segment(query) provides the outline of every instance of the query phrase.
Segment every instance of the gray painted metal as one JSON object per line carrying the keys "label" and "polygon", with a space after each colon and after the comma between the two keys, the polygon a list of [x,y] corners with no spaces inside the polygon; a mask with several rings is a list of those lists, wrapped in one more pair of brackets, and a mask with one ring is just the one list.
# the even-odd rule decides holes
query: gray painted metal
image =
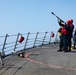
{"label": "gray painted metal", "polygon": [[25,56],[26,56],[25,58],[21,58],[16,55],[18,54],[11,54],[10,56],[6,57],[4,61],[5,65],[4,66],[0,65],[0,75],[76,75],[76,49],[71,51],[72,52],[66,52],[68,53],[62,52],[57,52],[58,48],[59,50],[58,44],[49,44],[51,45],[47,45],[40,47],[34,48],[26,51]]}

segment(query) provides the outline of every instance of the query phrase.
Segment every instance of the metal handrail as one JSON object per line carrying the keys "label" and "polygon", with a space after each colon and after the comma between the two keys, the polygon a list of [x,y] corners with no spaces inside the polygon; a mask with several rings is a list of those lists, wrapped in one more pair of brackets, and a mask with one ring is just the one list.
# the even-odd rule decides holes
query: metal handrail
{"label": "metal handrail", "polygon": [[[0,39],[5,38],[3,41],[4,41],[4,43],[0,43],[0,51],[1,51],[3,55],[7,55],[11,53],[14,51],[18,51],[21,50],[20,48],[22,48],[22,50],[25,50],[26,50],[28,45],[28,48],[30,44],[33,48],[34,47],[38,45],[36,44],[41,45],[43,45],[47,43],[48,44],[51,42],[52,38],[50,37],[51,33],[52,32],[41,32],[33,33],[27,32],[29,33],[25,33],[23,34],[19,33],[14,35],[10,35],[6,34],[6,36],[0,36]],[[25,38],[23,42],[21,43],[19,43],[20,37],[21,35]],[[55,41],[57,37],[56,33],[54,39],[53,37],[54,40],[52,41]],[[11,39],[12,38],[12,40],[8,40]],[[55,37],[56,37],[56,38],[55,39]],[[10,48],[12,49],[9,49]],[[10,50],[10,53],[9,52]],[[7,53],[6,54],[6,52],[7,52]]]}

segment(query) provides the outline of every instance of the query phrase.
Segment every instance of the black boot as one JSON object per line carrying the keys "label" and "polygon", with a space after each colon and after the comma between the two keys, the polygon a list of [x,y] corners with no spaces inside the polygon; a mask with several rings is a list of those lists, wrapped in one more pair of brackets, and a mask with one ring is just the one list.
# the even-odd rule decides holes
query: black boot
{"label": "black boot", "polygon": [[75,42],[74,45],[73,49],[76,49],[75,46]]}
{"label": "black boot", "polygon": [[58,52],[62,52],[62,50],[60,49],[58,50],[56,51]]}
{"label": "black boot", "polygon": [[64,52],[68,52],[68,49],[66,48],[64,48]]}
{"label": "black boot", "polygon": [[71,52],[71,46],[68,51]]}

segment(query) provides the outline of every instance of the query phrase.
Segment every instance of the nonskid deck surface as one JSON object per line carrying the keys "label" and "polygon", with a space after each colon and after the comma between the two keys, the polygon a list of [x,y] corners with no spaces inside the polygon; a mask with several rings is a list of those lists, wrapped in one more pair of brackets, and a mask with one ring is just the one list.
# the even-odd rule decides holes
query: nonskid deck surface
{"label": "nonskid deck surface", "polygon": [[76,75],[76,51],[75,49],[70,52],[65,52],[67,53],[63,52],[57,52],[58,48],[59,50],[58,44],[49,44],[51,45],[46,45],[41,47],[33,48],[25,51],[25,57],[23,58],[18,57],[18,55],[16,54],[12,54],[4,59],[4,64],[5,64],[4,66],[0,65],[0,75]]}

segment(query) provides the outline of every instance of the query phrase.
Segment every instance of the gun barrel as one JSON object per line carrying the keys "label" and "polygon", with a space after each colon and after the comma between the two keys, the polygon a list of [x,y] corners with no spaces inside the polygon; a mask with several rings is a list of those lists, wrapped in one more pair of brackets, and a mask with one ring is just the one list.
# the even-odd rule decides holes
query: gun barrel
{"label": "gun barrel", "polygon": [[63,22],[65,22],[61,19],[57,16],[57,14],[56,16],[54,12],[51,12],[51,13]]}

